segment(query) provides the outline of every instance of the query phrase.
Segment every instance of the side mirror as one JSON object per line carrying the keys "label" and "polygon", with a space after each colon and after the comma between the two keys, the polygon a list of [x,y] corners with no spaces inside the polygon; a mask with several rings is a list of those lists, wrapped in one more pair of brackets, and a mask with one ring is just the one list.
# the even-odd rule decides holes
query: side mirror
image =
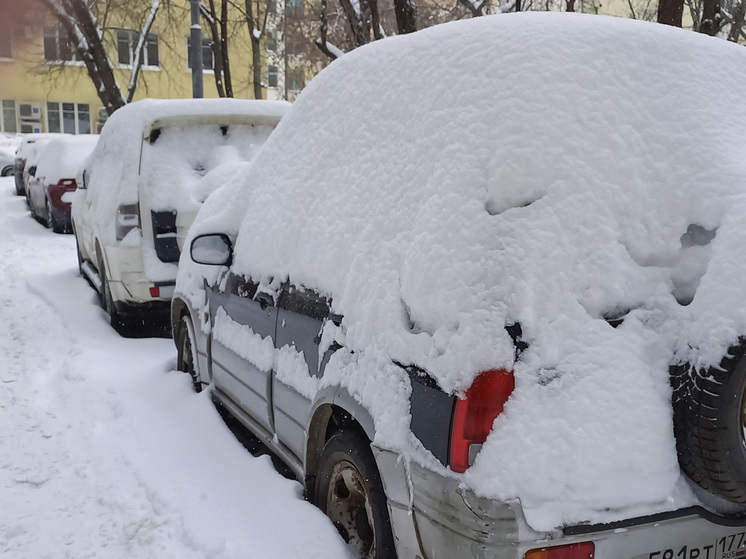
{"label": "side mirror", "polygon": [[207,265],[224,266],[229,266],[232,261],[233,250],[232,243],[227,235],[220,233],[196,236],[191,242],[190,253],[191,258],[195,263]]}
{"label": "side mirror", "polygon": [[30,176],[36,176],[36,172],[37,168],[36,166],[31,166],[28,172]]}

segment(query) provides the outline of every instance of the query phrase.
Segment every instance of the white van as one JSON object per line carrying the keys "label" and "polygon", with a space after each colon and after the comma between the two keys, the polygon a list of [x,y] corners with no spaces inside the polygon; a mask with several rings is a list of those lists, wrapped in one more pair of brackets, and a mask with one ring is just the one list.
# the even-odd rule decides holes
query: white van
{"label": "white van", "polygon": [[146,99],[125,106],[110,117],[102,131],[99,143],[81,170],[78,181],[79,189],[72,206],[72,225],[77,244],[79,268],[97,291],[114,327],[123,327],[134,318],[167,316],[176,278],[177,266],[184,237],[200,206],[207,196],[250,161],[289,107],[289,103],[258,100],[215,99],[162,100]]}

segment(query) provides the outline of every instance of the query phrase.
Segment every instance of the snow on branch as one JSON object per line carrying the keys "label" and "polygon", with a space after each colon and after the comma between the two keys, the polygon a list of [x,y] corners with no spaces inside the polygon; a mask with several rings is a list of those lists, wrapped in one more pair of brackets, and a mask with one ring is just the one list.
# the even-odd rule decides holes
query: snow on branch
{"label": "snow on branch", "polygon": [[160,0],[153,0],[150,12],[146,21],[139,35],[138,42],[134,54],[133,66],[131,72],[130,81],[128,86],[127,99],[129,103],[133,98],[137,80],[142,63],[142,54],[145,47],[148,35],[153,24],[157,13],[160,7]]}

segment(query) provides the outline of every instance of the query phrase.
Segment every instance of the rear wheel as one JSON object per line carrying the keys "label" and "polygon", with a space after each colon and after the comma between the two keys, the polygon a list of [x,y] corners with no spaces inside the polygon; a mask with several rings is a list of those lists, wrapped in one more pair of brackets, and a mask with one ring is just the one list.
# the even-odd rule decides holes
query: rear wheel
{"label": "rear wheel", "polygon": [[396,554],[384,490],[368,439],[358,431],[351,428],[334,433],[324,446],[316,479],[315,496],[317,506],[329,517],[347,544],[354,557],[368,559],[395,558]]}
{"label": "rear wheel", "polygon": [[110,324],[114,329],[118,330],[123,327],[123,323],[116,309],[104,265],[100,262],[99,267],[100,278],[102,284],[100,298],[101,305],[108,315]]}
{"label": "rear wheel", "polygon": [[56,217],[50,202],[49,198],[46,199],[47,226],[51,228],[53,232],[58,233],[64,233],[65,229],[64,224]]}
{"label": "rear wheel", "polygon": [[53,228],[53,221],[51,203],[47,197],[45,200],[45,207],[46,219],[45,224],[47,228]]}
{"label": "rear wheel", "polygon": [[196,352],[195,337],[193,323],[189,315],[184,315],[179,324],[176,338],[177,352],[177,370],[190,374],[195,392],[201,392],[202,388],[202,384],[197,370],[196,361]]}

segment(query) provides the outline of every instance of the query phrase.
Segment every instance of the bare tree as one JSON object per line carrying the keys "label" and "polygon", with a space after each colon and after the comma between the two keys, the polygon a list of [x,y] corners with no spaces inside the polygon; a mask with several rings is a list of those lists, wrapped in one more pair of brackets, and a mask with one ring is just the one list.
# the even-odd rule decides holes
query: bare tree
{"label": "bare tree", "polygon": [[97,2],[93,0],[40,0],[64,32],[64,37],[70,44],[77,58],[85,64],[89,76],[107,113],[110,114],[133,99],[139,74],[143,61],[143,53],[146,46],[146,40],[160,7],[161,0],[151,0],[138,40],[133,52],[133,62],[127,90],[123,93],[114,75],[112,63],[105,48],[103,33],[97,14],[98,10],[106,12],[109,8],[106,2]]}
{"label": "bare tree", "polygon": [[212,40],[211,47],[214,59],[214,77],[219,97],[233,97],[233,90],[228,43],[229,29],[228,0],[221,0],[219,14],[216,8],[214,0],[208,0],[208,5],[200,4],[200,11],[208,26]]}

